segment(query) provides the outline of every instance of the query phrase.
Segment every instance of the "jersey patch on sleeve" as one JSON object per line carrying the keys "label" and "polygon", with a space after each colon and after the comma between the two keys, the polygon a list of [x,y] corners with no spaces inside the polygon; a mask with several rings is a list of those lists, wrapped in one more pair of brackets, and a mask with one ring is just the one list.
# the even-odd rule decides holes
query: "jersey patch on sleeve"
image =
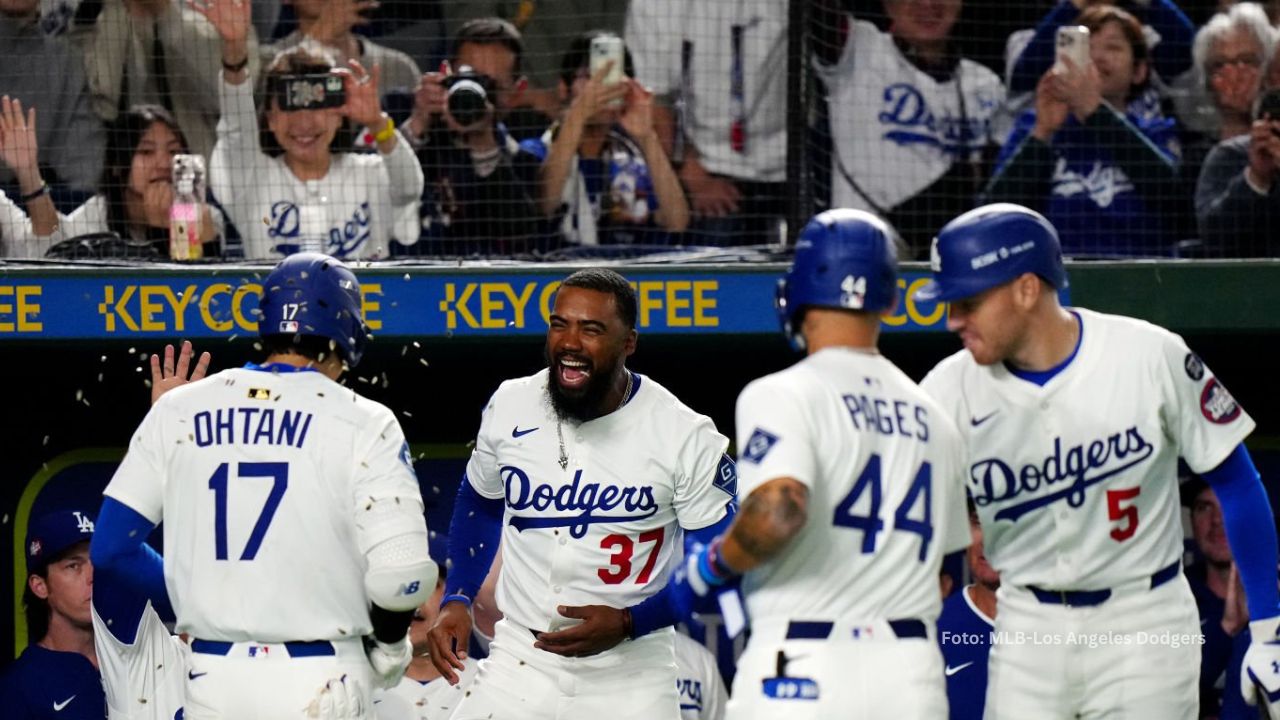
{"label": "jersey patch on sleeve", "polygon": [[412,455],[407,440],[402,445],[399,456],[401,462],[405,464],[409,471],[416,477],[416,472],[414,467]]}
{"label": "jersey patch on sleeve", "polygon": [[728,494],[733,498],[737,498],[737,482],[736,465],[733,459],[726,452],[721,458],[718,465],[713,485]]}
{"label": "jersey patch on sleeve", "polygon": [[1218,382],[1217,378],[1211,378],[1206,384],[1201,396],[1200,403],[1202,414],[1209,421],[1218,424],[1227,424],[1235,420],[1241,413],[1240,407],[1233,397],[1222,384]]}
{"label": "jersey patch on sleeve", "polygon": [[780,438],[760,428],[756,428],[748,440],[740,457],[745,461],[759,464]]}
{"label": "jersey patch on sleeve", "polygon": [[1184,367],[1187,374],[1190,379],[1197,382],[1203,378],[1205,371],[1205,367],[1202,360],[1193,352],[1188,352],[1184,360]]}

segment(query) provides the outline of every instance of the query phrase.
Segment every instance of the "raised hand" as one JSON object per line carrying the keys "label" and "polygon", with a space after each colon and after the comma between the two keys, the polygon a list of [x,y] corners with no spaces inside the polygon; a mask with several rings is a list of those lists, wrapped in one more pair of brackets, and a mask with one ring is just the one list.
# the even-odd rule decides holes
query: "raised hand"
{"label": "raised hand", "polygon": [[36,132],[36,108],[29,108],[24,116],[23,107],[20,100],[5,95],[0,103],[0,161],[14,171],[24,192],[29,192],[38,188],[41,184],[38,167],[38,148]]}
{"label": "raised hand", "polygon": [[353,59],[348,61],[349,68],[334,70],[343,76],[346,101],[340,112],[354,122],[369,128],[375,132],[381,130],[384,121],[378,91],[380,76],[380,65],[374,64],[370,73],[359,62]]}
{"label": "raised hand", "polygon": [[1032,134],[1043,142],[1049,142],[1054,134],[1062,127],[1070,113],[1070,108],[1064,97],[1064,92],[1061,86],[1060,75],[1051,69],[1043,75],[1037,86],[1035,97],[1035,123]]}
{"label": "raised hand", "polygon": [[159,356],[152,354],[150,358],[151,374],[151,401],[153,405],[164,393],[175,388],[204,378],[207,374],[211,359],[210,353],[204,351],[200,356],[197,363],[188,376],[193,349],[190,341],[183,341],[175,366],[174,346],[165,345],[163,365]]}
{"label": "raised hand", "polygon": [[206,18],[215,29],[225,44],[246,42],[251,26],[251,4],[249,0],[187,0],[189,7]]}
{"label": "raised hand", "polygon": [[647,89],[637,81],[631,78],[626,78],[622,84],[626,86],[625,108],[619,120],[620,124],[627,133],[637,140],[644,139],[654,133],[653,118],[653,93]]}

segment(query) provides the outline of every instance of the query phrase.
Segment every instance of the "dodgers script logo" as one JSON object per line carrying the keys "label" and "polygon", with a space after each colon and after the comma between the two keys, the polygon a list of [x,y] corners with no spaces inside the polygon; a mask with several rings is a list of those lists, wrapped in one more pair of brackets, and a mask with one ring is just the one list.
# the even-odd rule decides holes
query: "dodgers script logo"
{"label": "dodgers script logo", "polygon": [[[368,201],[361,203],[348,220],[344,222],[341,228],[332,227],[327,230],[327,245],[323,252],[338,257],[345,257],[354,254],[360,246],[370,239],[371,231],[371,212]],[[301,231],[300,211],[297,205],[290,201],[277,201],[271,206],[268,231],[268,236],[278,241],[275,249],[284,254],[296,253],[300,248],[297,241]]]}
{"label": "dodgers script logo", "polygon": [[[658,507],[651,486],[623,487],[582,482],[583,470],[577,470],[571,483],[557,489],[545,483],[534,484],[522,469],[512,466],[503,466],[500,470],[504,483],[506,504],[513,514],[509,523],[517,530],[568,527],[572,538],[583,538],[591,524],[622,522],[647,519],[657,513]],[[540,514],[552,510],[557,512],[577,514],[554,516],[532,516],[515,514],[528,509]],[[621,514],[604,514],[621,509]]]}
{"label": "dodgers script logo", "polygon": [[961,154],[977,144],[977,139],[987,136],[989,108],[994,102],[984,94],[978,98],[976,112],[968,118],[967,125],[964,117],[954,117],[948,109],[943,109],[943,114],[935,114],[919,89],[909,83],[894,83],[885,88],[883,95],[884,106],[877,118],[887,128],[883,138],[902,146],[921,145],[930,146],[947,153]]}
{"label": "dodgers script logo", "polygon": [[1113,435],[1064,449],[1061,438],[1054,438],[1053,453],[1040,462],[1026,464],[1016,470],[998,458],[980,460],[971,466],[969,484],[977,506],[986,506],[994,502],[1010,501],[1022,494],[1067,483],[1067,487],[1047,493],[1023,502],[1008,504],[996,513],[995,519],[1015,521],[1027,513],[1065,498],[1071,508],[1079,508],[1084,502],[1087,488],[1143,462],[1154,454],[1154,446],[1147,442],[1135,426]]}

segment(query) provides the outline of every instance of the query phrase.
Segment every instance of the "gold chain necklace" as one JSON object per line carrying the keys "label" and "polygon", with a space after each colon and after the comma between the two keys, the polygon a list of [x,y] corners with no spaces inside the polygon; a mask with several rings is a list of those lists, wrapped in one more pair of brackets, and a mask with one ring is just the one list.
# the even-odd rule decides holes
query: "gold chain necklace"
{"label": "gold chain necklace", "polygon": [[[557,422],[557,433],[559,444],[559,454],[558,463],[563,470],[567,470],[568,458],[562,430],[562,421],[558,417]],[[627,383],[621,399],[618,405],[613,412],[615,412],[620,409],[625,405],[631,394],[633,387],[634,374],[627,370]]]}

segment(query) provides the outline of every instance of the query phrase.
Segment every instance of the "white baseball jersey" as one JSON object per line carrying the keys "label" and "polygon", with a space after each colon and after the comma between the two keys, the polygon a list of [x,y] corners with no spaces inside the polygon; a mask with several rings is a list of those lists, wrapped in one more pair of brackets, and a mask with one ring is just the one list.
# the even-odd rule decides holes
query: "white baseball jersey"
{"label": "white baseball jersey", "polygon": [[752,382],[742,392],[736,404],[741,497],[775,478],[792,477],[809,490],[807,523],[778,556],[747,574],[742,583],[752,623],[773,619],[866,620],[914,618],[932,622],[941,612],[937,581],[942,555],[968,546],[970,539],[963,495],[963,458],[959,435],[942,409],[884,356],[846,348],[829,348],[813,354],[789,368]]}
{"label": "white baseball jersey", "polygon": [[[630,401],[614,412],[582,424],[558,420],[547,396],[547,369],[535,375],[503,382],[486,407],[467,475],[476,492],[487,499],[505,499],[502,570],[497,584],[497,604],[506,619],[535,632],[575,624],[556,613],[556,606],[604,605],[628,608],[664,587],[672,558],[683,555],[682,530],[710,526],[724,517],[736,483],[732,462],[724,455],[728,442],[707,417],[695,413],[652,379],[633,373],[635,389]],[[561,435],[568,462],[563,470],[559,464]]]}
{"label": "white baseball jersey", "polygon": [[994,72],[975,62],[961,59],[952,77],[941,83],[912,64],[900,51],[891,36],[865,21],[853,21],[840,59],[832,66],[817,64],[818,73],[828,87],[834,151],[871,203],[849,185],[832,159],[832,206],[874,210],[874,206],[889,210],[923,190],[943,176],[957,159],[980,159],[982,148],[992,140],[991,123],[1005,100],[1005,88]]}
{"label": "white baseball jersey", "polygon": [[421,232],[418,209],[425,178],[409,143],[401,136],[393,150],[386,155],[334,152],[327,176],[318,180],[299,180],[286,165],[283,156],[272,158],[261,151],[252,83],[230,84],[222,82],[222,111],[210,167],[210,186],[242,235],[246,259],[277,259],[298,250],[321,252],[344,259],[380,259],[388,257],[391,237],[406,245],[416,242]]}
{"label": "white baseball jersey", "polygon": [[[786,180],[786,102],[787,4],[773,0],[737,0],[733,2],[689,2],[681,0],[646,0],[629,4],[626,26],[626,43],[633,56],[637,79],[658,94],[682,92],[686,106],[684,133],[699,151],[701,163],[711,172],[750,181],[781,182]],[[732,80],[734,69],[733,28],[741,29],[741,98],[734,98]],[[731,142],[731,128],[736,115],[743,120],[744,138],[741,151],[735,150]],[[686,84],[681,77],[682,44],[689,43],[690,76]]]}
{"label": "white baseball jersey", "polygon": [[922,383],[961,427],[968,446],[968,485],[983,526],[986,556],[1006,584],[1062,590],[1100,590],[1146,577],[1182,558],[1182,533],[1176,464],[1180,455],[1197,474],[1213,469],[1254,429],[1254,422],[1179,336],[1141,320],[1071,308],[1080,319],[1082,335],[1074,359],[1042,387],[1014,376],[1003,364],[979,367],[967,351],[958,352],[935,367]]}
{"label": "white baseball jersey", "polygon": [[106,697],[109,720],[172,720],[183,705],[191,649],[177,637],[171,634],[148,601],[143,612],[132,644],[123,643],[111,633],[95,608],[92,615],[95,648]]}
{"label": "white baseball jersey", "polygon": [[[451,686],[446,679],[440,678],[424,683],[406,676],[395,686],[387,690],[375,690],[373,698],[379,720],[448,720],[470,686],[480,663],[469,656],[463,662],[466,668],[459,672],[459,683]],[[385,702],[391,707],[402,707],[407,704],[414,714],[408,717],[392,715],[387,709],[380,706]]]}
{"label": "white baseball jersey", "polygon": [[315,371],[278,372],[238,367],[165,393],[144,419],[105,493],[164,527],[166,585],[178,619],[177,630],[205,640],[276,642],[295,640],[343,640],[369,634],[371,627],[363,579],[367,566],[364,552],[389,537],[383,527],[356,528],[356,518],[372,497],[397,501],[409,512],[422,513],[422,499],[401,428],[389,409],[364,398]]}
{"label": "white baseball jersey", "polygon": [[723,720],[728,693],[715,658],[705,646],[682,633],[676,632],[674,645],[677,670],[676,684],[679,694],[681,720]]}

